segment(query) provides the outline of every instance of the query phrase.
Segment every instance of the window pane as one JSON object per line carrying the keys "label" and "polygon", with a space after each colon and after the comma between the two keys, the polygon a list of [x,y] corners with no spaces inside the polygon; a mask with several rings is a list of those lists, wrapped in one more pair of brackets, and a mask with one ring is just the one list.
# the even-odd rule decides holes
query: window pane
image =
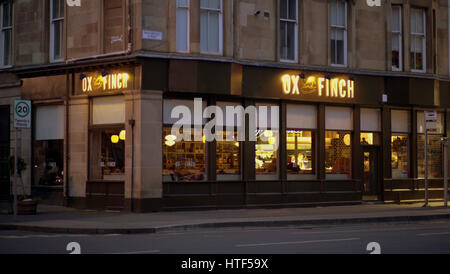
{"label": "window pane", "polygon": [[212,52],[215,53],[219,52],[219,13],[217,12],[209,12],[209,15],[208,20],[209,18],[208,27],[208,52]]}
{"label": "window pane", "polygon": [[289,0],[289,19],[294,20],[298,19],[297,18],[297,0]]}
{"label": "window pane", "polygon": [[410,16],[410,23],[411,33],[417,33],[417,22],[416,9],[411,9]]}
{"label": "window pane", "polygon": [[62,30],[62,21],[55,21],[53,24],[53,59],[60,59],[61,57],[61,50]]}
{"label": "window pane", "polygon": [[223,138],[223,141],[217,141],[216,158],[217,171],[217,175],[240,175],[240,144],[237,140],[238,135],[236,131],[225,131],[223,132],[219,132],[216,134],[222,134]]}
{"label": "window pane", "polygon": [[280,54],[282,59],[287,59],[289,49],[288,48],[288,43],[287,38],[288,34],[287,27],[287,22],[281,22],[280,25],[280,52],[281,50]]}
{"label": "window pane", "polygon": [[4,3],[3,6],[3,17],[2,26],[3,28],[12,26],[12,8],[10,3]]}
{"label": "window pane", "polygon": [[280,18],[283,19],[287,19],[288,17],[288,0],[281,0],[280,5]]}
{"label": "window pane", "polygon": [[194,130],[191,130],[191,141],[185,141],[186,137],[181,140],[181,136],[185,133],[180,129],[180,136],[173,136],[171,132],[171,128],[169,127],[163,129],[163,175],[164,181],[180,182],[197,181],[202,181],[206,179],[205,166],[206,166],[205,151],[205,142],[201,141],[194,141]]}
{"label": "window pane", "polygon": [[266,130],[262,131],[258,131],[257,136],[257,141],[255,147],[255,162],[256,174],[260,175],[269,174],[277,174],[278,142],[277,138],[278,132],[270,130]]}
{"label": "window pane", "polygon": [[90,179],[95,180],[122,181],[125,179],[125,135],[122,133],[123,129],[107,129],[99,131],[91,131],[90,136]]}
{"label": "window pane", "polygon": [[188,8],[189,2],[189,0],[177,0],[177,7],[179,7]]}
{"label": "window pane", "polygon": [[286,134],[286,145],[287,161],[286,159],[287,167],[287,172],[290,174],[314,174],[313,155],[314,140],[312,131],[304,131],[288,130]]}
{"label": "window pane", "polygon": [[177,27],[176,32],[177,37],[176,38],[177,47],[177,51],[187,51],[188,49],[188,9],[184,8],[177,8],[177,12],[176,23]]}
{"label": "window pane", "polygon": [[392,7],[392,31],[400,32],[401,30],[401,8],[397,6],[393,6],[395,7]]}
{"label": "window pane", "polygon": [[201,43],[201,51],[203,52],[207,52],[208,50],[208,12],[204,11],[201,11],[200,20],[200,31],[201,39],[200,37]]}
{"label": "window pane", "polygon": [[417,9],[417,15],[416,13],[417,21],[416,32],[419,33],[425,33],[424,30],[424,10],[419,9],[418,11]]}
{"label": "window pane", "polygon": [[[442,150],[441,141],[442,135],[428,135],[428,178],[434,179],[438,178],[442,178]],[[418,170],[418,178],[425,178],[425,156],[424,152],[425,136],[424,134],[418,134],[417,146],[418,152],[417,158]]]}
{"label": "window pane", "polygon": [[337,8],[337,25],[340,26],[346,26],[346,17],[345,19],[346,9],[345,11],[346,6],[345,2],[341,1],[338,1]]}
{"label": "window pane", "polygon": [[57,185],[62,185],[64,177],[64,165],[63,148],[64,140],[50,140],[36,141],[35,139],[33,149],[34,150],[33,157],[33,180],[35,185],[48,185],[52,186]]}
{"label": "window pane", "polygon": [[337,18],[338,15],[336,14],[338,13],[337,8],[337,3],[336,1],[332,1],[331,3],[330,10],[331,24],[332,26],[336,26],[338,21]]}
{"label": "window pane", "polygon": [[360,137],[361,143],[361,145],[367,145],[365,146],[372,145],[379,145],[381,144],[380,139],[381,141],[381,137],[380,133],[372,133],[364,132],[366,133],[361,133],[361,139]]}
{"label": "window pane", "polygon": [[400,46],[401,48],[400,41],[400,35],[398,34],[393,34],[392,37],[392,66],[395,68],[400,68]]}
{"label": "window pane", "polygon": [[325,148],[326,152],[325,157],[325,168],[327,174],[333,174],[338,175],[331,178],[335,179],[351,179],[351,167],[352,163],[351,159],[352,149],[351,132],[335,131],[326,131],[325,138]]}
{"label": "window pane", "polygon": [[1,65],[10,65],[11,63],[11,58],[12,50],[11,52],[12,42],[11,36],[12,34],[11,29],[3,31],[3,54],[3,64]]}
{"label": "window pane", "polygon": [[409,178],[410,171],[409,168],[409,140],[408,136],[404,135],[393,135],[391,139],[391,147],[392,155],[391,153],[392,169],[392,179],[404,179]]}

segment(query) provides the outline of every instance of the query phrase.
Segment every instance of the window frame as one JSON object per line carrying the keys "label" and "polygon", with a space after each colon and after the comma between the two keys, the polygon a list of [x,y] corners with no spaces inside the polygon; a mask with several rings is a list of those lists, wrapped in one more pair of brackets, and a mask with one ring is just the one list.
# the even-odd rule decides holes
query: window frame
{"label": "window frame", "polygon": [[[416,41],[416,39],[421,38],[422,40],[422,52],[423,58],[422,65],[422,69],[415,69],[416,65],[414,60],[414,63],[415,64],[410,64],[411,68],[411,72],[421,73],[425,73],[426,71],[427,65],[427,46],[426,48],[427,40],[427,29],[426,31],[427,21],[426,23],[427,16],[426,12],[427,12],[425,8],[417,7],[412,7],[411,9],[410,16],[412,16],[413,12],[411,11],[416,10],[422,11],[423,27],[424,33],[416,33],[412,31],[412,27],[411,22],[412,18],[410,18],[410,56],[412,52],[415,57],[417,53],[412,51],[413,40]],[[414,44],[414,51],[415,49],[415,42]],[[417,26],[417,22],[415,22],[416,24]],[[413,59],[415,60],[416,58]]]}
{"label": "window frame", "polygon": [[[190,16],[191,18],[190,11],[191,13],[190,4],[190,0],[186,0],[187,2],[187,6],[181,6],[179,5],[179,1],[177,0],[176,3],[176,11],[178,14],[178,10],[181,9],[186,11],[187,13],[186,35],[186,50],[179,50],[178,47],[178,35],[176,35],[176,40],[177,38],[176,45],[176,52],[183,53],[189,53],[190,51]],[[177,23],[178,25],[178,16],[176,16]],[[178,34],[178,28],[177,26],[176,31]]]}
{"label": "window frame", "polygon": [[285,136],[286,140],[284,140],[286,149],[286,158],[288,154],[287,143],[287,136],[289,131],[295,131],[310,132],[312,140],[311,145],[311,163],[312,168],[311,172],[307,173],[301,173],[293,174],[295,173],[290,173],[287,170],[287,163],[288,162],[284,163],[286,166],[286,173],[289,181],[303,179],[307,177],[308,176],[316,177],[318,172],[317,159],[317,134],[318,130],[316,129],[304,129],[294,128],[288,127],[290,128],[286,128],[286,134]]}
{"label": "window frame", "polygon": [[[223,55],[223,0],[219,0],[220,6],[220,8],[218,9],[203,7],[201,5],[201,0],[200,3],[200,18],[199,16],[200,24],[200,52],[201,54],[212,55],[219,55],[217,56]],[[208,19],[211,12],[217,12],[219,16],[219,42],[218,40],[219,47],[219,51],[217,52],[213,52],[209,51],[209,48],[207,51],[203,51],[201,45],[201,12],[206,11],[208,15]],[[209,19],[208,21],[208,30],[209,28]]]}
{"label": "window frame", "polygon": [[[14,33],[13,30],[14,22],[13,1],[9,1],[2,2],[0,6],[1,10],[1,19],[0,17],[1,23],[0,21],[1,29],[1,41],[0,64],[0,68],[5,68],[12,67],[13,61],[13,37]],[[9,54],[9,62],[8,64],[4,64],[5,60],[5,44],[4,33],[8,31],[9,31],[11,32]],[[4,18],[4,7],[6,4],[10,5],[10,11],[11,25],[7,27],[3,26]]]}
{"label": "window frame", "polygon": [[[343,3],[345,7],[344,8],[345,12],[344,17],[345,21],[345,25],[344,26],[334,25],[331,20],[331,13],[333,12],[332,7],[332,3],[331,1],[329,7],[330,13],[330,35],[329,39],[330,45],[330,62],[331,66],[336,67],[347,67],[348,65],[348,4],[346,0],[332,0],[332,1],[337,3],[339,2]],[[344,33],[344,53],[343,51],[344,62],[345,63],[341,64],[334,63],[334,60],[332,60],[331,43],[332,45],[331,38],[331,37],[333,30],[342,31],[343,29]],[[335,56],[337,59],[337,48],[335,45]]]}
{"label": "window frame", "polygon": [[[328,172],[326,167],[327,153],[328,148],[327,150],[326,140],[324,139],[324,146],[325,152],[323,161],[326,180],[337,181],[342,181],[351,180],[353,179],[354,165],[353,167],[354,154],[353,156],[354,150],[354,134],[355,134],[354,130],[331,130],[325,129],[325,133],[324,137],[325,139],[328,132],[335,132],[339,134],[343,133],[346,135],[350,135],[350,145],[348,146],[350,149],[350,172],[349,174],[343,173],[336,173]],[[333,178],[334,175],[334,177],[338,177],[340,175],[346,175],[349,177],[347,178]]]}
{"label": "window frame", "polygon": [[[65,16],[64,18],[66,8],[65,7],[65,1],[61,0],[60,0],[62,5],[64,6],[64,12],[63,17],[53,18],[53,0],[50,0],[50,10],[49,19],[50,25],[49,23],[50,31],[50,45],[49,43],[50,58],[49,58],[51,63],[58,62],[60,62],[64,60],[64,56],[63,52],[64,46],[64,26]],[[55,50],[54,46],[55,38],[55,30],[54,26],[55,22],[61,22],[62,26],[62,30],[60,40],[61,38],[60,45],[60,51],[61,55],[60,58],[55,58]]]}
{"label": "window frame", "polygon": [[399,28],[398,32],[397,30],[394,31],[392,27],[392,21],[391,24],[391,59],[392,61],[392,48],[393,40],[394,35],[398,36],[399,52],[399,66],[398,68],[394,66],[391,61],[392,68],[392,71],[403,71],[403,62],[404,64],[403,57],[403,9],[402,5],[395,5],[395,4],[391,6],[391,20],[393,19],[393,15],[395,8],[399,14]]}
{"label": "window frame", "polygon": [[[296,18],[295,20],[287,18],[282,18],[281,15],[281,11],[280,14],[280,38],[279,36],[280,42],[280,62],[289,63],[297,63],[299,60],[298,54],[299,44],[298,38],[299,36],[299,5],[298,0],[294,0],[296,1],[296,10],[295,8],[296,14]],[[282,58],[281,50],[281,24],[283,24],[284,22],[287,26],[290,22],[295,24],[294,33],[294,59],[290,59]],[[289,0],[281,0],[280,3],[280,11],[281,9],[281,1],[287,1],[287,8],[289,12]],[[284,38],[287,42],[287,37],[288,33],[286,31],[286,37]]]}

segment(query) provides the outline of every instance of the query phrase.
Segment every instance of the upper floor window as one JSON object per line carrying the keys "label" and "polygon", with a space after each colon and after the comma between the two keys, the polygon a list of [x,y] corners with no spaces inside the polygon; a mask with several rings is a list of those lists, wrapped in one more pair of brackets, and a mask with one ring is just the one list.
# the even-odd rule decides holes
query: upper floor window
{"label": "upper floor window", "polygon": [[424,72],[426,67],[426,13],[425,9],[412,8],[410,14],[411,27],[410,52],[410,59],[411,67],[412,71]]}
{"label": "upper floor window", "polygon": [[12,9],[12,1],[6,1],[1,4],[1,56],[0,54],[1,62],[1,66],[6,66],[11,65],[12,53],[12,20],[13,16]]}
{"label": "upper floor window", "polygon": [[217,54],[222,54],[222,13],[222,0],[200,0],[200,31],[201,51],[202,53]]}
{"label": "upper floor window", "polygon": [[280,59],[283,61],[297,61],[298,57],[298,37],[298,0],[281,0],[280,5],[281,5],[280,10]]}
{"label": "upper floor window", "polygon": [[189,0],[177,0],[176,23],[176,46],[178,52],[189,52]]}
{"label": "upper floor window", "polygon": [[64,14],[64,10],[65,0],[51,0],[50,3],[50,45],[50,61],[58,61],[64,58],[62,54],[63,48],[63,36]]}
{"label": "upper floor window", "polygon": [[397,71],[401,71],[403,67],[402,46],[402,7],[398,5],[392,5],[392,24],[391,28],[392,36],[391,38],[392,42],[392,70]]}
{"label": "upper floor window", "polygon": [[332,0],[330,9],[331,25],[331,65],[340,65],[344,66],[347,65],[347,2],[342,0]]}

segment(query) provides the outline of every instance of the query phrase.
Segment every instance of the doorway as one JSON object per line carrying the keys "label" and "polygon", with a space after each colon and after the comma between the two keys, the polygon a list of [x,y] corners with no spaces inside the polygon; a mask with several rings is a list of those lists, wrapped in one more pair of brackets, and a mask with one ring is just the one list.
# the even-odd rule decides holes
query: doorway
{"label": "doorway", "polygon": [[0,106],[0,198],[6,198],[10,196],[10,174],[9,167],[10,145],[10,111],[9,106]]}
{"label": "doorway", "polygon": [[378,147],[363,147],[363,185],[362,183],[363,199],[365,201],[377,201],[381,200],[380,189],[380,155]]}

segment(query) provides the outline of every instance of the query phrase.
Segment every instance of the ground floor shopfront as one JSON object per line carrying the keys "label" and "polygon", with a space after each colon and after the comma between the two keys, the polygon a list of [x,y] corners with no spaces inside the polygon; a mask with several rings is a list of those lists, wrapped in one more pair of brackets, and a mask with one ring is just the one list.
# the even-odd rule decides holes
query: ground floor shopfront
{"label": "ground floor shopfront", "polygon": [[[429,138],[430,199],[443,199],[443,167],[441,138],[449,134],[450,95],[448,82],[425,78],[338,73],[245,65],[232,63],[165,59],[150,59],[142,57],[121,61],[98,62],[88,65],[62,66],[57,69],[29,69],[17,72],[23,81],[21,98],[33,100],[33,123],[30,157],[32,191],[47,202],[77,207],[142,211],[195,208],[230,208],[268,206],[295,206],[325,204],[354,204],[364,200],[392,202],[424,199],[424,110],[438,110],[436,130]],[[223,140],[209,140],[202,136],[195,138],[196,129],[207,129],[213,117],[217,121],[216,136],[224,136]],[[237,110],[268,108],[251,124],[251,115],[232,115],[231,119],[225,118],[231,108]],[[223,115],[199,117],[194,114],[208,114],[208,106],[217,106]],[[171,131],[180,119],[185,118],[179,134],[193,137],[181,139]],[[192,117],[177,116],[173,111],[177,106],[190,111]],[[241,130],[247,138],[239,139]],[[262,122],[263,113],[269,121]]]}

